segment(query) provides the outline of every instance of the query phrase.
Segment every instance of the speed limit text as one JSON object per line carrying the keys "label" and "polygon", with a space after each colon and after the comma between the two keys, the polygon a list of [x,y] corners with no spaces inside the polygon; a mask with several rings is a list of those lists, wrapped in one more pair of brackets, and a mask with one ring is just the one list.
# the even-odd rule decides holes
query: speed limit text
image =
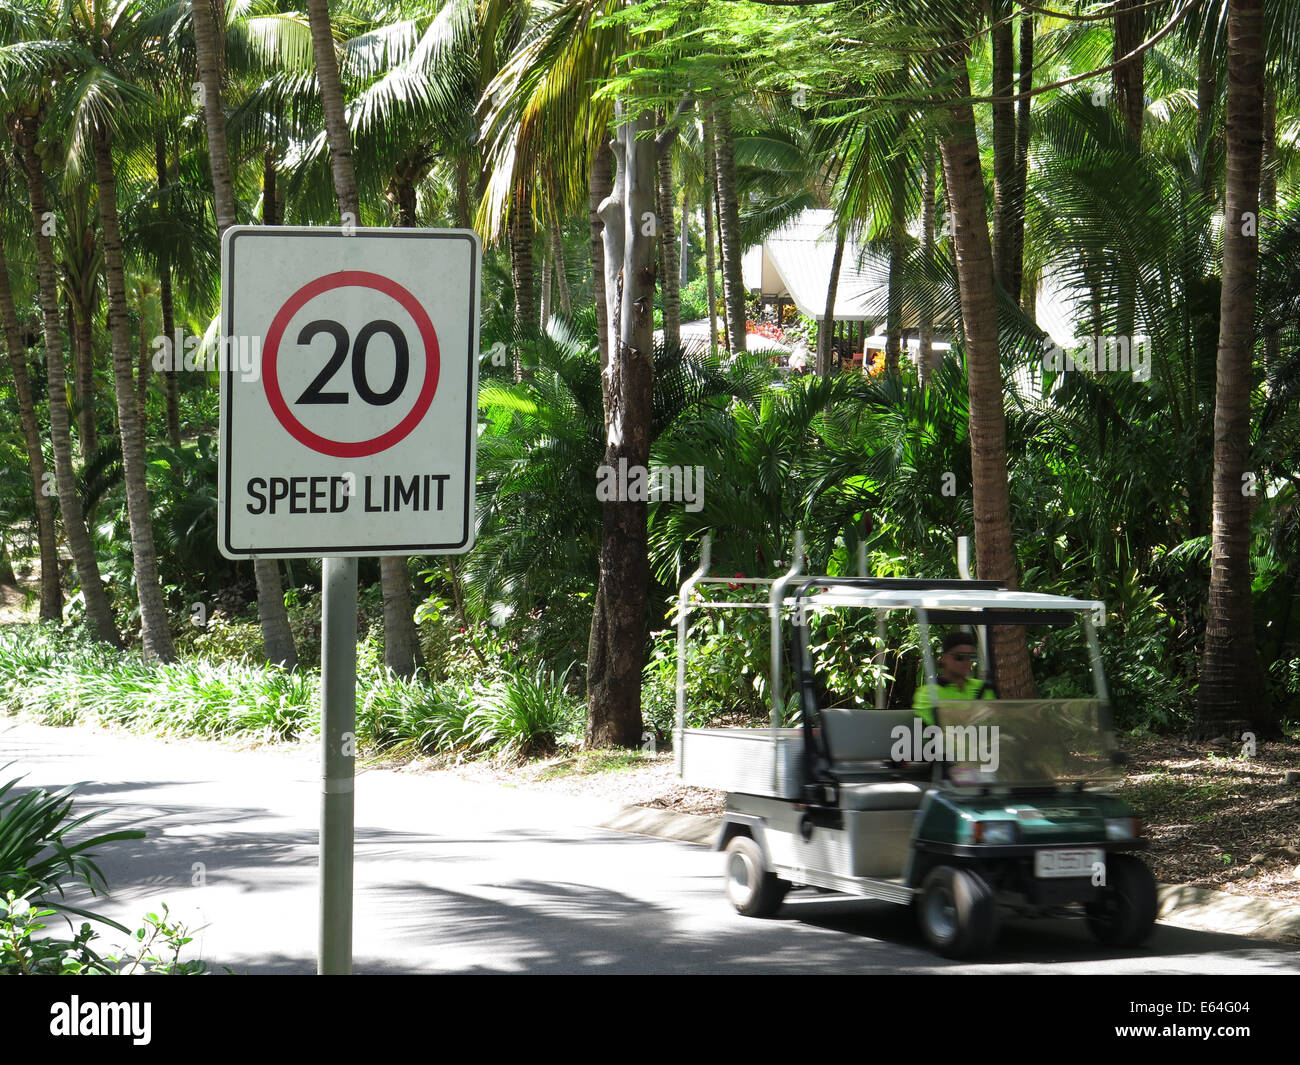
{"label": "speed limit text", "polygon": [[359,507],[368,513],[420,512],[440,511],[444,508],[445,486],[451,474],[416,474],[401,475],[365,476],[359,479],[351,475],[277,477],[255,477],[248,480],[246,490],[250,501],[245,504],[247,511],[254,515],[310,515],[343,513],[350,509],[353,499],[357,499]]}

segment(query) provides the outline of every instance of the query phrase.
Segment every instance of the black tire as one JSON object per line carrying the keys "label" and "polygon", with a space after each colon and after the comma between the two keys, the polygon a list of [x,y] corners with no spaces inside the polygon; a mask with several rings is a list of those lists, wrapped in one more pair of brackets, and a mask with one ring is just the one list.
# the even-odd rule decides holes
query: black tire
{"label": "black tire", "polygon": [[999,931],[996,899],[989,885],[976,873],[948,866],[939,866],[931,871],[924,881],[918,903],[918,918],[925,938],[935,951],[948,958],[963,958],[983,954],[992,948]]}
{"label": "black tire", "polygon": [[780,879],[768,869],[760,847],[751,837],[735,835],[727,845],[725,874],[727,897],[738,912],[746,916],[762,918],[772,917],[778,912],[791,886],[790,882]]}
{"label": "black tire", "polygon": [[1154,878],[1145,864],[1137,857],[1126,854],[1112,854],[1107,857],[1106,875],[1107,881],[1100,900],[1086,906],[1088,925],[1096,939],[1104,944],[1116,946],[1133,946],[1142,943],[1152,932],[1157,911],[1157,896]]}

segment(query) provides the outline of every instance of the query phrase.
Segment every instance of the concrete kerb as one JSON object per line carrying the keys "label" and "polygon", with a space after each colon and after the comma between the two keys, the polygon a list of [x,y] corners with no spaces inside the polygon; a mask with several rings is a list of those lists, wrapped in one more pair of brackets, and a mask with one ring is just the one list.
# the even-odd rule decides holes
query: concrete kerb
{"label": "concrete kerb", "polygon": [[[1300,908],[1291,904],[1253,897],[1234,895],[1208,888],[1183,885],[1158,884],[1158,921],[1172,926],[1262,939],[1280,940],[1300,938]],[[711,844],[721,824],[718,818],[627,805],[597,826],[629,833],[661,837],[699,844]]]}

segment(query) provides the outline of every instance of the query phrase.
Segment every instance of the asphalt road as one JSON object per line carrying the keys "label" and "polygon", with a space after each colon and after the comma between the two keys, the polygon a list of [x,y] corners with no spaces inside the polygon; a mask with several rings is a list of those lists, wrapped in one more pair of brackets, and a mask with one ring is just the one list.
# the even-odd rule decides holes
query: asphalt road
{"label": "asphalt road", "polygon": [[[908,911],[885,903],[795,893],[778,919],[763,922],[737,916],[721,894],[720,856],[696,845],[593,828],[613,812],[607,804],[459,781],[446,775],[370,770],[357,780],[354,969],[358,973],[986,973],[1275,974],[1300,972],[1300,948],[1161,925],[1140,951],[1097,946],[1080,921],[1016,921],[1005,927],[995,958],[980,964],[955,963],[929,953]],[[53,788],[85,780],[77,810],[104,809],[94,828],[145,827],[147,839],[108,845],[99,860],[113,894],[92,900],[89,907],[132,927],[166,900],[173,915],[203,929],[193,945],[213,969],[248,973],[308,973],[316,971],[318,766],[312,749],[240,751],[201,741],[165,741],[86,730],[46,728],[5,718],[0,726],[1,781],[25,772],[23,785]]]}

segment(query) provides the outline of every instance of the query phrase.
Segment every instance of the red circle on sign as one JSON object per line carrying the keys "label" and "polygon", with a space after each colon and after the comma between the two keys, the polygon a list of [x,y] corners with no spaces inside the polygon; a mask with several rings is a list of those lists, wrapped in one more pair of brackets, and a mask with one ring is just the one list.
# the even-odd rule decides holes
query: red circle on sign
{"label": "red circle on sign", "polygon": [[[302,287],[288,299],[273,320],[266,337],[263,365],[267,399],[274,414],[286,430],[298,441],[316,452],[340,458],[364,457],[390,448],[410,434],[428,411],[437,389],[440,366],[439,348],[433,324],[419,302],[407,289],[388,278],[367,271],[340,271],[319,278]],[[279,383],[277,369],[278,348],[290,320],[308,301],[325,292],[342,287],[359,287],[370,288],[389,296],[401,305],[415,322],[425,349],[425,376],[421,390],[410,412],[392,429],[371,439],[353,442],[332,440],[313,432],[300,422],[285,402]]]}

